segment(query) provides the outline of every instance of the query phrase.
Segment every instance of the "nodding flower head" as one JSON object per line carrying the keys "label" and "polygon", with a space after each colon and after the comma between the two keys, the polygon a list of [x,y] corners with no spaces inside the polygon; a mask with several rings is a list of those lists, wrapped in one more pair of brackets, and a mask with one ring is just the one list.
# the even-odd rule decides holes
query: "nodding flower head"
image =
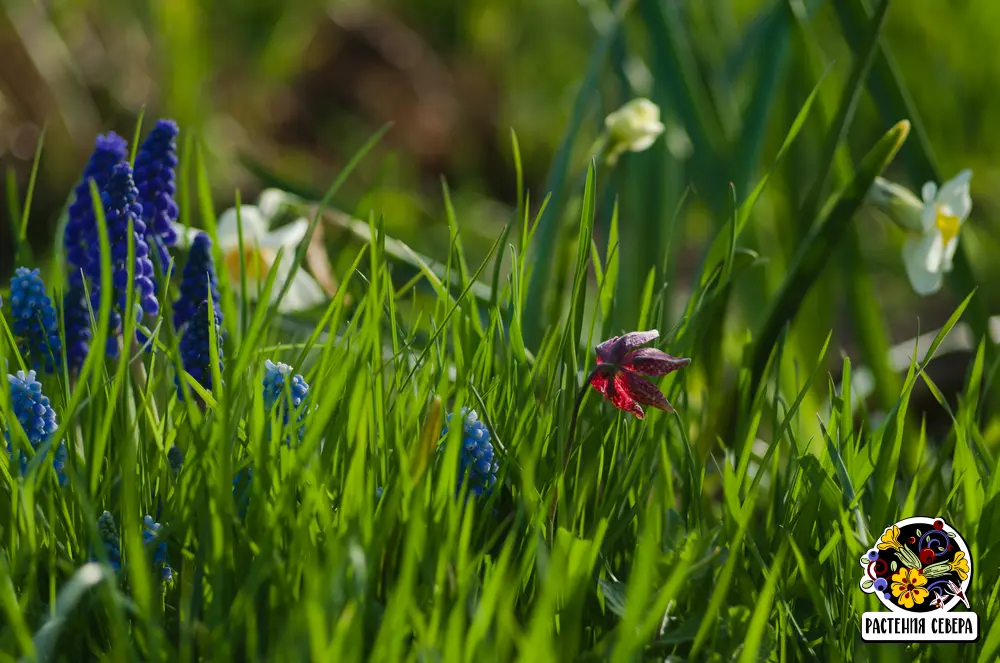
{"label": "nodding flower head", "polygon": [[97,239],[97,228],[93,210],[93,203],[91,195],[90,180],[94,180],[98,190],[102,191],[110,179],[113,168],[118,164],[125,161],[127,154],[127,142],[112,131],[105,135],[99,135],[95,142],[95,148],[84,170],[82,179],[75,189],[75,198],[68,210],[68,219],[64,236],[64,244],[67,262],[74,268],[71,273],[79,274],[79,269],[87,269],[93,252],[92,248]]}
{"label": "nodding flower head", "polygon": [[283,425],[288,425],[291,411],[298,412],[296,424],[299,440],[303,438],[305,431],[304,421],[308,413],[308,396],[309,386],[301,375],[294,374],[291,365],[265,360],[265,374],[263,382],[263,393],[265,409],[269,412],[277,405],[278,409],[282,416]]}
{"label": "nodding flower head", "polygon": [[173,318],[174,328],[179,331],[192,319],[201,303],[206,300],[209,291],[221,325],[222,317],[218,282],[213,259],[211,238],[205,233],[199,233],[192,243],[180,285],[180,294],[173,307]]}
{"label": "nodding flower head", "polygon": [[[48,399],[42,392],[42,386],[36,379],[36,371],[20,371],[15,375],[7,375],[10,388],[11,411],[25,433],[32,448],[36,450],[50,439],[57,429],[56,414]],[[64,445],[60,444],[54,455],[53,466],[56,471],[60,484],[64,485],[69,482],[64,472],[67,455]],[[13,442],[12,444],[9,428],[5,433],[8,452],[14,458]],[[27,470],[27,459],[23,453],[17,453],[22,473]]]}
{"label": "nodding flower head", "polygon": [[145,240],[156,255],[165,274],[171,258],[165,248],[176,245],[177,237],[172,225],[178,217],[178,207],[174,199],[175,191],[175,172],[178,162],[176,151],[177,124],[173,120],[161,119],[156,124],[140,147],[136,156],[134,177],[142,210],[142,218],[146,225]]}
{"label": "nodding flower head", "polygon": [[60,365],[61,349],[61,342],[56,311],[46,292],[44,283],[39,274],[39,270],[19,267],[11,281],[11,294],[9,301],[12,318],[12,328],[14,335],[18,338],[21,351],[25,357],[35,368],[51,373]]}
{"label": "nodding flower head", "polygon": [[619,337],[615,337],[598,345],[595,349],[598,364],[590,379],[590,384],[617,408],[633,414],[641,420],[645,416],[640,404],[646,405],[669,412],[674,410],[663,394],[654,384],[641,376],[663,376],[688,365],[692,361],[688,358],[676,358],[654,348],[642,347],[659,337],[657,330],[639,332],[631,332]]}
{"label": "nodding flower head", "polygon": [[[153,282],[153,265],[149,258],[149,248],[145,241],[145,223],[141,220],[142,208],[137,199],[138,193],[133,181],[131,168],[126,162],[114,167],[110,180],[103,191],[102,196],[111,248],[112,279],[115,309],[111,319],[113,334],[108,337],[107,356],[116,357],[118,350],[117,338],[122,332],[122,316],[126,314],[128,288],[133,284],[135,307],[132,313],[137,323],[141,321],[143,314],[154,316],[160,311]],[[95,246],[88,274],[93,282],[92,306],[96,311],[100,305],[100,265],[99,246]],[[134,254],[133,281],[129,279],[129,227],[130,223]]]}
{"label": "nodding flower head", "polygon": [[[469,482],[469,493],[477,497],[489,494],[497,481],[498,464],[495,458],[490,432],[479,418],[476,411],[463,406],[461,413],[462,441],[459,471],[461,480]],[[448,414],[448,422],[444,427],[442,434],[447,436],[454,414]]]}
{"label": "nodding flower head", "polygon": [[[194,316],[187,326],[181,338],[180,349],[183,368],[201,385],[207,390],[212,390],[211,354],[210,347],[211,335],[214,330],[218,354],[220,374],[223,368],[223,357],[222,338],[219,315],[213,311],[212,324],[210,325],[208,301],[202,301]],[[184,397],[180,385],[179,378],[176,377],[179,397]]]}

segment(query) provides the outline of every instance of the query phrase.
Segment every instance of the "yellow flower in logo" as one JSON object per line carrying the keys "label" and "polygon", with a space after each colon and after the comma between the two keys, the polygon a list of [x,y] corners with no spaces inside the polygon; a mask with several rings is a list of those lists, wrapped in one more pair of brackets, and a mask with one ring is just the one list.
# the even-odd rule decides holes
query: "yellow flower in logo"
{"label": "yellow flower in logo", "polygon": [[880,539],[877,545],[878,549],[883,550],[887,550],[892,549],[899,550],[901,546],[898,540],[900,533],[900,528],[895,525],[887,529]]}
{"label": "yellow flower in logo", "polygon": [[924,600],[929,594],[928,590],[923,586],[927,583],[926,577],[917,569],[903,567],[897,573],[892,576],[892,594],[897,598],[897,602],[906,609],[912,609],[915,604],[922,604]]}
{"label": "yellow flower in logo", "polygon": [[965,553],[959,550],[955,555],[954,559],[949,563],[951,570],[956,571],[963,582],[969,575],[969,568],[968,561],[965,557]]}

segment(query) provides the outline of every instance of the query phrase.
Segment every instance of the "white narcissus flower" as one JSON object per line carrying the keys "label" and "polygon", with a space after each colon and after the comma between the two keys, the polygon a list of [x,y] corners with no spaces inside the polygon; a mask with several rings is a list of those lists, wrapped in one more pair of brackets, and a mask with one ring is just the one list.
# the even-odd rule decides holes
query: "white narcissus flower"
{"label": "white narcissus flower", "polygon": [[961,227],[971,212],[970,182],[972,170],[964,170],[939,188],[932,182],[925,183],[922,189],[922,200],[902,186],[881,178],[876,179],[868,195],[868,201],[885,213],[900,227],[909,234],[904,243],[902,254],[908,277],[915,292],[925,296],[938,292],[942,286],[944,274],[952,270],[952,261],[958,245],[958,238]]}
{"label": "white narcissus flower", "polygon": [[666,128],[660,119],[660,109],[654,102],[644,98],[638,98],[630,101],[606,117],[605,124],[608,134],[608,161],[614,163],[623,151],[641,152],[648,149]]}
{"label": "white narcissus flower", "polygon": [[[296,251],[308,231],[309,221],[303,217],[271,231],[270,226],[282,208],[286,197],[283,192],[268,189],[261,193],[257,205],[242,205],[240,210],[243,238],[243,265],[246,277],[248,299],[256,300],[272,268],[277,270],[271,296],[272,305],[289,278]],[[220,215],[217,226],[217,245],[222,255],[221,269],[225,269],[232,287],[238,295],[241,289],[239,227],[235,208],[230,208]],[[300,267],[295,274],[288,290],[278,309],[282,313],[306,310],[327,302],[330,298],[314,279]],[[284,249],[280,263],[274,264],[280,249]]]}
{"label": "white narcissus flower", "polygon": [[972,205],[970,190],[971,170],[964,170],[939,188],[932,182],[925,183],[922,189],[923,208],[921,215],[921,237],[907,237],[903,247],[903,260],[912,286],[919,295],[930,295],[940,290],[944,274],[951,271],[953,258],[957,249],[961,227],[970,214]]}

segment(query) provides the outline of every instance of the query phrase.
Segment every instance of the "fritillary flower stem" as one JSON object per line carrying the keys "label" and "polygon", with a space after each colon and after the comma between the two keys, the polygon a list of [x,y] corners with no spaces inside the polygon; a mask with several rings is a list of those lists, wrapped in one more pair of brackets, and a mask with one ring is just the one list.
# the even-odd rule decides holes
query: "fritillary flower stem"
{"label": "fritillary flower stem", "polygon": [[591,380],[601,371],[602,366],[598,365],[590,373],[587,377],[577,395],[574,405],[571,418],[564,460],[564,473],[568,465],[574,447],[576,430],[579,413],[583,401],[590,387]]}
{"label": "fritillary flower stem", "polygon": [[[582,403],[590,387],[591,381],[603,367],[598,364],[587,377],[577,395],[573,408],[565,451],[564,459],[563,474],[565,475],[571,457],[575,442],[575,437],[578,418]],[[554,521],[559,500],[557,483],[554,493],[553,502],[550,513],[550,519]]]}

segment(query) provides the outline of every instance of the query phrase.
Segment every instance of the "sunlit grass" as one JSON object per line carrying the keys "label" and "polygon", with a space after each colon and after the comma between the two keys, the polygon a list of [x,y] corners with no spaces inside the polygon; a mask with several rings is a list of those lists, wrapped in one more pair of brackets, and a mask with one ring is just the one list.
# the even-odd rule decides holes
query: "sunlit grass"
{"label": "sunlit grass", "polygon": [[[729,136],[688,58],[690,45],[673,24],[669,4],[622,2],[597,44],[547,185],[552,198],[525,191],[517,138],[512,140],[518,207],[481,262],[471,261],[461,233],[476,220],[457,218],[446,185],[442,197],[451,246],[444,256],[423,256],[387,234],[379,209],[359,221],[332,210],[340,188],[386,130],[370,138],[318,200],[288,196],[292,209],[311,223],[348,230],[354,242],[326,309],[289,317],[246,301],[247,285],[219,269],[224,342],[211,344],[214,390],[183,374],[177,334],[170,323],[176,283],[164,289],[150,353],[125,345],[120,362],[104,360],[111,297],[95,306],[92,350],[79,374],[42,376],[61,429],[29,462],[26,475],[0,453],[0,660],[313,661],[612,660],[995,660],[1000,648],[997,596],[1000,591],[1000,475],[994,381],[999,363],[961,261],[950,284],[961,303],[924,355],[914,356],[904,377],[875,361],[879,416],[851,397],[857,362],[836,356],[827,324],[805,313],[839,266],[838,241],[857,253],[854,220],[873,179],[897,156],[928,179],[938,179],[917,118],[877,43],[881,21],[862,22],[863,2],[837,4],[857,60],[832,97],[820,72],[790,119],[780,151],[766,163],[755,157],[768,121],[767,98],[752,108],[741,136]],[[675,233],[653,225],[680,218],[651,188],[635,206],[632,159],[651,158],[655,174],[668,170],[665,154],[624,156],[622,165],[572,163],[581,127],[620,22],[630,11],[639,11],[653,37],[657,98],[672,97],[695,145],[694,194],[708,211],[711,240],[677,318],[677,291],[664,278],[676,272]],[[968,593],[982,625],[978,644],[866,645],[859,640],[859,616],[878,604],[859,590],[859,559],[886,525],[909,515],[944,516],[969,543],[976,570]],[[582,382],[595,364],[594,344],[632,329],[659,327],[661,348],[693,362],[658,383],[677,413],[650,412],[641,420],[616,410]],[[780,247],[750,248],[761,196],[817,106],[823,108],[823,160],[794,206],[804,218],[774,222],[795,239],[772,288],[739,293],[761,283],[761,263]],[[473,408],[490,431],[499,465],[497,490],[476,500],[459,477],[460,435],[441,435],[445,420]],[[282,443],[292,432],[263,405],[264,360],[287,362],[311,385],[306,431],[299,444]],[[184,140],[179,171],[181,222],[217,233],[209,170],[198,140]],[[979,344],[957,403],[949,402],[926,373],[929,360],[961,318]],[[853,164],[842,142],[871,71],[878,72],[886,134]],[[909,412],[913,389],[928,385],[954,425],[937,440]],[[148,514],[161,524],[175,578],[168,586],[145,557],[141,519]],[[857,306],[865,361],[885,355],[884,322],[877,307]],[[124,572],[114,575],[96,525],[105,509],[113,514],[120,534]],[[70,447],[69,486],[60,488],[47,460],[61,440]],[[101,292],[111,291],[110,246],[101,205],[95,206],[102,253]],[[10,373],[23,366],[3,310],[0,352]],[[33,186],[6,204],[28,223]],[[257,300],[288,294],[272,268]],[[865,264],[854,255],[851,293],[865,293]],[[622,243],[654,236],[639,262]],[[280,261],[302,268],[309,240]],[[171,84],[183,89],[196,70],[178,66]],[[745,191],[725,189],[730,179],[749,185],[756,170],[766,174]],[[12,430],[7,388],[0,390],[0,412]],[[56,260],[48,283],[61,283],[65,266]],[[184,454],[179,473],[167,457],[174,446]],[[732,325],[738,303],[752,324]],[[169,32],[178,41],[193,27],[183,22]],[[580,406],[574,446],[568,445],[575,407]],[[160,12],[167,23],[190,4]],[[827,372],[834,361],[843,368],[838,383]],[[186,113],[197,116],[195,99],[183,97]],[[618,200],[633,215],[626,230]],[[252,465],[253,479],[233,484]]]}

